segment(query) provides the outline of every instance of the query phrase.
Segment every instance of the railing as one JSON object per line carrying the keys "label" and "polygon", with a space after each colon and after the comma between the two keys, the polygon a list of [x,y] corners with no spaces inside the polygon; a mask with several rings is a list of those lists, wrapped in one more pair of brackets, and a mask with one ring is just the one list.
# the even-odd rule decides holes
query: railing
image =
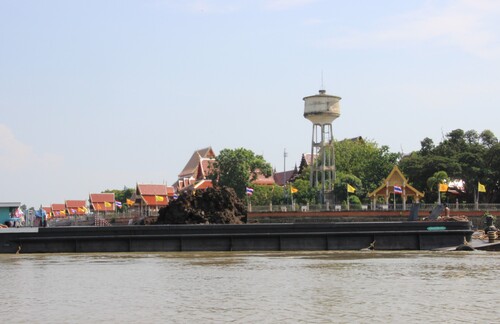
{"label": "railing", "polygon": [[[409,210],[413,204],[409,203],[404,206],[401,204],[377,204],[374,209],[371,204],[353,205],[348,206],[344,204],[336,204],[332,205],[328,204],[302,205],[298,204],[257,206],[249,205],[248,210],[255,213],[264,212],[307,212],[330,211],[404,211]],[[447,204],[451,211],[495,211],[500,210],[500,204],[486,204],[482,203],[476,204],[452,203],[454,204]],[[430,211],[438,204],[436,203],[430,204],[420,203],[420,211]]]}

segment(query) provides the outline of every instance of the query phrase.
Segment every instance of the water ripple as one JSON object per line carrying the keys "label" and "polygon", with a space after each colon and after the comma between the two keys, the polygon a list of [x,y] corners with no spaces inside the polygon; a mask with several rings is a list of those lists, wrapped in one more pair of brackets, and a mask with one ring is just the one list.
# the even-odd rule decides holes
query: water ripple
{"label": "water ripple", "polygon": [[192,322],[215,323],[374,323],[426,322],[431,323],[495,322],[500,316],[494,297],[497,293],[500,273],[500,259],[496,253],[391,252],[271,252],[165,253],[0,255],[3,307],[6,311],[0,314],[0,323],[44,322],[57,323],[154,323],[158,322],[181,323]]}

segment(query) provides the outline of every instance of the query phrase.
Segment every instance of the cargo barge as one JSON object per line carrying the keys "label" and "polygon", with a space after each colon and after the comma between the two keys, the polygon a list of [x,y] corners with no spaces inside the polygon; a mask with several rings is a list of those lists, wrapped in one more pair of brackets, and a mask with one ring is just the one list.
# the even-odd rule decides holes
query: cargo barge
{"label": "cargo barge", "polygon": [[193,251],[288,251],[321,250],[360,250],[364,249],[387,250],[431,250],[461,245],[466,241],[470,241],[473,231],[471,222],[459,222],[419,221],[417,222],[360,222],[314,223],[258,224],[228,225],[185,225],[111,226],[107,227],[81,226],[37,228],[16,228],[0,229],[0,253],[77,253],[100,252],[170,252]]}

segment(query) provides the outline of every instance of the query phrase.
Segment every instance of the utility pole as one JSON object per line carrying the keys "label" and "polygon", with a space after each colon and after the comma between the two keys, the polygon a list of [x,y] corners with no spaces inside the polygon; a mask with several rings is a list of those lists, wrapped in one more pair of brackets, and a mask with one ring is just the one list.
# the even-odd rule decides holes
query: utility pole
{"label": "utility pole", "polygon": [[284,152],[283,154],[284,158],[284,162],[283,183],[284,192],[285,204],[286,206],[287,200],[286,182],[286,159],[287,155],[286,148],[284,148]]}

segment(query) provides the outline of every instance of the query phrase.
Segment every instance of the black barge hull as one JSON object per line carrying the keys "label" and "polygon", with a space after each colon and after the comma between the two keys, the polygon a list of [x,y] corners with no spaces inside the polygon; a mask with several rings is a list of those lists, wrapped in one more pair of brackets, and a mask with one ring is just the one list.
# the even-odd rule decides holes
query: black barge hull
{"label": "black barge hull", "polygon": [[0,230],[0,253],[74,253],[97,252],[153,252],[208,251],[293,251],[316,250],[359,250],[371,247],[377,250],[430,250],[461,245],[466,240],[470,241],[473,231],[471,222],[348,222],[350,223],[274,224],[214,225],[169,225],[135,226],[28,228]]}

